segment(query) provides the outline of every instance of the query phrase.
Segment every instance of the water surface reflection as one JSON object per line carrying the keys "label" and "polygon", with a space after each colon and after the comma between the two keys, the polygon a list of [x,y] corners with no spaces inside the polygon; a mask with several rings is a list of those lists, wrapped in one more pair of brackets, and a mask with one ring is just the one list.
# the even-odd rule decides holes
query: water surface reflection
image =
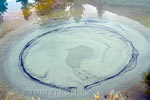
{"label": "water surface reflection", "polygon": [[6,0],[1,0],[0,3],[0,25],[3,21],[3,15],[1,15],[5,13],[3,12],[7,12],[5,11],[9,8],[7,8],[8,4],[7,4]]}
{"label": "water surface reflection", "polygon": [[[138,0],[130,1],[124,1],[126,0],[120,1],[116,0],[112,1],[108,0],[109,1],[99,0],[55,0],[6,0],[1,0],[0,3],[0,16],[1,22],[5,19],[4,16],[6,16],[8,14],[9,10],[13,11],[15,16],[16,14],[15,12],[19,9],[21,10],[21,14],[23,14],[18,16],[23,16],[24,19],[27,20],[34,18],[38,18],[37,17],[43,20],[43,19],[47,18],[48,19],[67,19],[72,18],[78,21],[82,18],[100,18],[102,15],[104,10],[105,12],[106,10],[114,13],[128,17],[141,22],[142,23],[146,25],[150,25],[150,19],[147,17],[150,16],[150,10],[149,6],[147,6],[150,2],[148,1],[147,0],[142,2]],[[16,8],[12,10],[11,10],[12,8]]]}

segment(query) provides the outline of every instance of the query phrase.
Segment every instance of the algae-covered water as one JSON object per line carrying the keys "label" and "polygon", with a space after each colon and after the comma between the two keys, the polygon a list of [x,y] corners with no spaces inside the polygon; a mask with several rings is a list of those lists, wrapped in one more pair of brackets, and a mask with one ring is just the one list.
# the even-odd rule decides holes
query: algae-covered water
{"label": "algae-covered water", "polygon": [[5,83],[9,91],[13,91],[26,96],[27,98],[40,96],[42,100],[53,99],[64,99],[89,97],[97,91],[100,91],[102,95],[107,94],[109,91],[114,89],[115,91],[124,90],[133,86],[141,81],[144,73],[150,66],[150,27],[150,0],[16,0],[1,0],[0,3],[0,77]]}

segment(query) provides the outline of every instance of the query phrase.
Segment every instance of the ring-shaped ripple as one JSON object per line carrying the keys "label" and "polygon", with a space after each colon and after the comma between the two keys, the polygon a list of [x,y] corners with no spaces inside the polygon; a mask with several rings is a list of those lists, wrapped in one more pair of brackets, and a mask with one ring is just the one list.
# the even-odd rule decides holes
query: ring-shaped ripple
{"label": "ring-shaped ripple", "polygon": [[[137,60],[139,53],[134,46],[132,42],[123,36],[121,31],[117,31],[108,26],[98,25],[88,26],[86,23],[91,21],[84,21],[84,24],[71,26],[55,28],[55,29],[35,37],[26,44],[20,53],[19,57],[21,66],[21,68],[26,75],[34,81],[47,86],[68,91],[81,87],[87,90],[102,82],[112,79],[126,72],[135,68],[137,64]],[[93,21],[90,22],[93,23]]]}

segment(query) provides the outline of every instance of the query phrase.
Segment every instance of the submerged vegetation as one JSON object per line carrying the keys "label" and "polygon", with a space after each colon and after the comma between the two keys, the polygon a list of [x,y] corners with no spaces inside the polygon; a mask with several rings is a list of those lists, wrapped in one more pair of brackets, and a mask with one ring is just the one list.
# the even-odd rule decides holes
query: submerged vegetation
{"label": "submerged vegetation", "polygon": [[146,89],[145,93],[150,95],[150,70],[146,71],[148,72],[145,72],[143,79],[143,80],[146,85],[146,87],[147,91]]}

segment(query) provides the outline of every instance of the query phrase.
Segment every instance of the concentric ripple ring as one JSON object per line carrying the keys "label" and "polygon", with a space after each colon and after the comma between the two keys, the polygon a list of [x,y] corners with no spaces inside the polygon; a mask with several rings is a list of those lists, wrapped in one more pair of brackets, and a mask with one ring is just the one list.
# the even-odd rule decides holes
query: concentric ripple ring
{"label": "concentric ripple ring", "polygon": [[[61,27],[55,29],[35,37],[26,44],[20,53],[19,57],[21,68],[26,75],[31,79],[41,84],[54,88],[70,91],[73,89],[76,89],[80,87],[87,90],[101,83],[101,82],[109,80],[114,78],[117,76],[124,74],[124,73],[133,69],[136,67],[139,54],[138,50],[136,49],[131,41],[124,37],[123,32],[125,33],[125,30],[120,28],[123,31],[117,31],[108,26],[98,25],[92,25],[90,26],[86,23],[98,23],[101,21],[94,21],[88,20],[82,22],[85,24],[71,26]],[[51,74],[52,72],[58,75],[54,76]]]}

